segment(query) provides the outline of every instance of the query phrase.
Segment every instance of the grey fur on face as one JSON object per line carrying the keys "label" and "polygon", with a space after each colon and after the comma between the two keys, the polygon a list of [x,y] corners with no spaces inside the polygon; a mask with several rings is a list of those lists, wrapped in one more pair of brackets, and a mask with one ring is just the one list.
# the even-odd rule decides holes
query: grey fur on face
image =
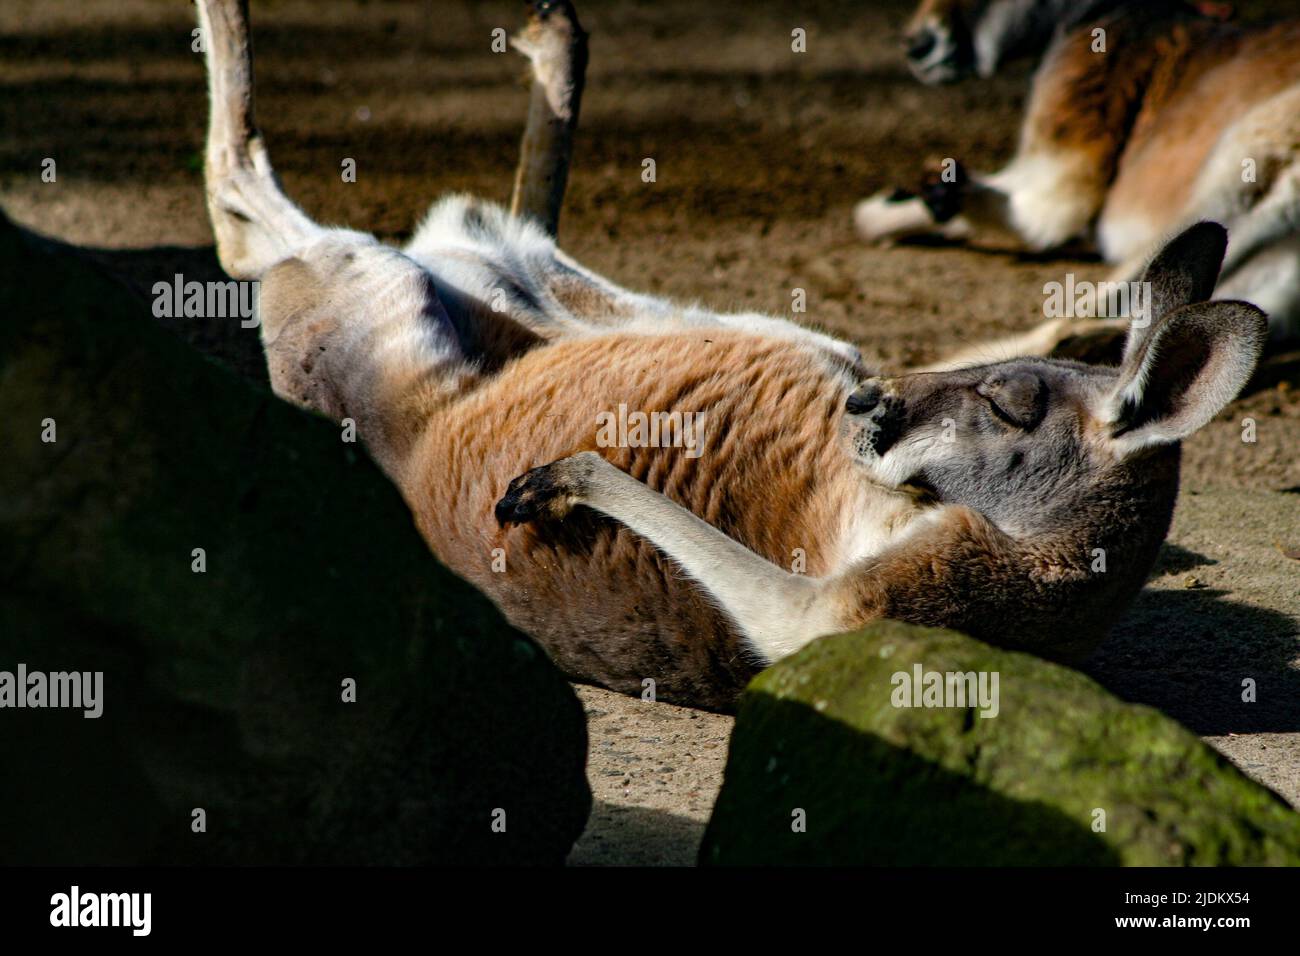
{"label": "grey fur on face", "polygon": [[[1062,530],[1098,496],[1141,498],[1148,490],[1130,466],[1134,460],[1161,454],[1177,459],[1178,441],[1205,425],[1246,383],[1262,350],[1267,318],[1253,305],[1227,301],[1209,302],[1227,245],[1226,230],[1214,223],[1198,223],[1174,238],[1155,256],[1143,274],[1151,290],[1153,320],[1131,326],[1120,367],[1110,368],[1039,358],[1021,358],[994,364],[868,380],[846,399],[844,433],[848,449],[865,466],[872,479],[886,486],[919,488],[941,502],[972,507],[1014,536]],[[1114,478],[1121,467],[1124,481]]]}
{"label": "grey fur on face", "polygon": [[[926,373],[870,383],[855,393],[860,401],[850,407],[845,426],[851,452],[887,483],[922,489],[943,503],[964,504],[985,514],[999,526],[1022,534],[1039,531],[1057,510],[1074,508],[1105,475],[1112,460],[1099,446],[1094,454],[1086,439],[1090,409],[1119,382],[1116,370],[1042,359],[1021,359],[948,373]],[[867,409],[861,404],[863,394],[880,398]]]}

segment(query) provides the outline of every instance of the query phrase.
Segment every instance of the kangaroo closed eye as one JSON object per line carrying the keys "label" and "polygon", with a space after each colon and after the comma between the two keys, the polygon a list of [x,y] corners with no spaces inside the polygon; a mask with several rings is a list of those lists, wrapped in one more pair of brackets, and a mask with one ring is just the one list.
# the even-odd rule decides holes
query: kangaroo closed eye
{"label": "kangaroo closed eye", "polygon": [[1010,375],[989,380],[977,386],[976,392],[986,399],[996,414],[1011,425],[1028,430],[1036,426],[1044,417],[1046,402],[1046,392],[1044,384],[1036,375]]}

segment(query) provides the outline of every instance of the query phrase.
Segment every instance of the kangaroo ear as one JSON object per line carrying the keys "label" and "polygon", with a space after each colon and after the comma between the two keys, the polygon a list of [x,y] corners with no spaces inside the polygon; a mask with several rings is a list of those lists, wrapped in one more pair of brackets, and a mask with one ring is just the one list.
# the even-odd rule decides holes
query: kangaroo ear
{"label": "kangaroo ear", "polygon": [[1100,416],[1113,427],[1112,439],[1121,458],[1148,446],[1178,442],[1206,424],[1239,393],[1255,370],[1267,336],[1267,318],[1261,310],[1245,302],[1221,301],[1185,305],[1153,323],[1148,335],[1125,356],[1116,386],[1104,399]]}
{"label": "kangaroo ear", "polygon": [[1150,284],[1151,294],[1152,318],[1157,319],[1178,308],[1194,303],[1208,300],[1212,296],[1226,251],[1228,239],[1226,229],[1218,223],[1205,221],[1191,226],[1168,242],[1154,257],[1143,272],[1142,281]]}
{"label": "kangaroo ear", "polygon": [[1141,278],[1147,292],[1148,310],[1143,324],[1132,324],[1123,359],[1126,363],[1134,352],[1139,351],[1153,332],[1156,324],[1165,316],[1179,308],[1211,299],[1227,247],[1227,233],[1223,226],[1213,222],[1200,222],[1188,228],[1164,245],[1147,266]]}

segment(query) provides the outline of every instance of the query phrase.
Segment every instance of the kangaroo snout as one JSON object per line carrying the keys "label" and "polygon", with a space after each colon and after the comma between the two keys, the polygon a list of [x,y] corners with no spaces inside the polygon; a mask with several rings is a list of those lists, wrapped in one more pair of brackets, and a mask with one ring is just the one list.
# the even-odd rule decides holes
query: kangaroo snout
{"label": "kangaroo snout", "polygon": [[854,415],[864,414],[869,412],[879,404],[883,397],[883,391],[879,386],[872,384],[866,384],[858,388],[848,396],[845,406],[847,412]]}
{"label": "kangaroo snout", "polygon": [[903,40],[907,57],[913,61],[923,61],[933,53],[938,41],[936,33],[928,27],[924,27],[919,30],[906,35]]}
{"label": "kangaroo snout", "polygon": [[866,427],[864,436],[868,445],[877,456],[883,456],[897,441],[902,435],[904,423],[904,405],[902,400],[894,394],[888,394],[882,386],[874,382],[867,382],[855,389],[846,399],[845,408],[850,415],[861,418]]}

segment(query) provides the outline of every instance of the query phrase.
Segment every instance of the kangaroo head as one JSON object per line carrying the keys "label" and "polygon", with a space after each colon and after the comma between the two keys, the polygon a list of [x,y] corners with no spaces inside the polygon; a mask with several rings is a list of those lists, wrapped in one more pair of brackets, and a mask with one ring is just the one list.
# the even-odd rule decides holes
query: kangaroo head
{"label": "kangaroo head", "polygon": [[928,85],[953,82],[969,74],[974,69],[974,52],[971,30],[972,21],[979,16],[989,4],[983,0],[922,0],[905,28],[903,40],[908,66],[917,78]]}
{"label": "kangaroo head", "polygon": [[1209,302],[1226,246],[1226,232],[1218,224],[1200,223],[1171,241],[1146,269],[1152,304],[1149,322],[1131,328],[1120,367],[1110,368],[1057,360],[1024,358],[960,370],[867,380],[847,398],[844,426],[850,451],[882,485],[919,488],[942,502],[964,504],[980,511],[1009,533],[1019,536],[1051,531],[1096,511],[1097,501],[1125,510],[1123,503],[1164,499],[1172,509],[1180,441],[1210,421],[1243,387],[1256,365],[1266,337],[1266,315],[1250,304],[1225,301]]}
{"label": "kangaroo head", "polygon": [[917,78],[929,85],[952,82],[974,73],[983,76],[991,76],[1001,63],[1016,56],[1042,52],[1058,28],[1067,28],[1121,5],[1117,0],[921,0],[905,29],[904,44],[909,67]]}

